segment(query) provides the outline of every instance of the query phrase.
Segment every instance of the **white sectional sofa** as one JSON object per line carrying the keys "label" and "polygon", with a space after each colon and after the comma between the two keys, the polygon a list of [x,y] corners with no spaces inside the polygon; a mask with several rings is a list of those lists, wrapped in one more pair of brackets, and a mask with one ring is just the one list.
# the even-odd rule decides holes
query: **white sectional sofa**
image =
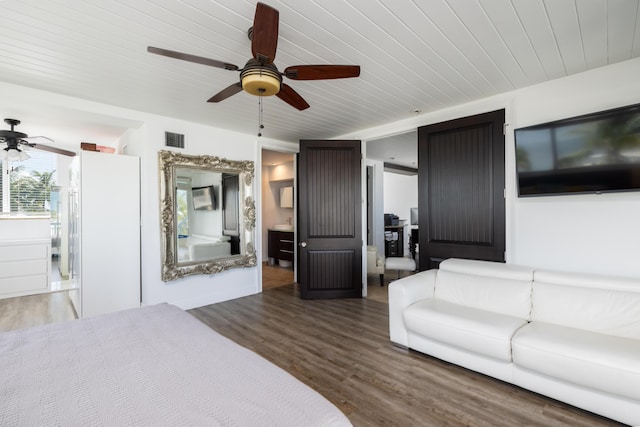
{"label": "white sectional sofa", "polygon": [[548,271],[507,264],[473,260],[449,259],[442,262],[439,269],[429,270],[392,282],[389,287],[390,338],[393,343],[445,360],[630,425],[640,425],[640,280]]}

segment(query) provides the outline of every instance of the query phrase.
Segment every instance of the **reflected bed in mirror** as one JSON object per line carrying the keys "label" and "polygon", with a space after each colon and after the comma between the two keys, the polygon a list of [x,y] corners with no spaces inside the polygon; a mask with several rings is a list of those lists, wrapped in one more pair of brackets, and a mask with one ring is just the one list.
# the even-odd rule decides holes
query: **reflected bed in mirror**
{"label": "reflected bed in mirror", "polygon": [[195,274],[213,274],[232,268],[256,266],[256,256],[254,244],[255,220],[255,204],[253,196],[254,163],[250,161],[235,161],[213,156],[193,156],[167,151],[159,151],[160,192],[161,200],[162,280],[168,281]]}

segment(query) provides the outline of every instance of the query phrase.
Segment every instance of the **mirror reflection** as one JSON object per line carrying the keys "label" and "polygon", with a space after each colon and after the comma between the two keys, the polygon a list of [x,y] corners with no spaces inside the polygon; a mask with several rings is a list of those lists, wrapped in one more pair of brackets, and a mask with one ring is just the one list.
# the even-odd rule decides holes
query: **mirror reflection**
{"label": "mirror reflection", "polygon": [[211,274],[230,268],[256,266],[256,257],[253,244],[255,220],[255,207],[252,195],[253,161],[231,161],[213,156],[190,156],[162,150],[159,155],[160,163],[162,201],[161,206],[163,255],[162,278],[166,281],[193,274]]}
{"label": "mirror reflection", "polygon": [[176,209],[175,213],[177,250],[179,264],[208,261],[240,254],[239,233],[238,186],[238,174],[226,174],[204,170],[180,167],[176,169]]}

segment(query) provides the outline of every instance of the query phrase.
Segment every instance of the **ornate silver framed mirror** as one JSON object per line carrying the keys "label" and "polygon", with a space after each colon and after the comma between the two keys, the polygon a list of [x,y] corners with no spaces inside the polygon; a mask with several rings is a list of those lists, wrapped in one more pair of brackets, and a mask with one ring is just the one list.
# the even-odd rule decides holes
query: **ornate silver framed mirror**
{"label": "ornate silver framed mirror", "polygon": [[255,248],[255,225],[256,221],[255,202],[253,195],[254,162],[229,160],[214,156],[196,156],[167,151],[159,151],[161,241],[162,259],[162,280],[166,282],[190,275],[218,273],[232,268],[253,267],[257,264]]}

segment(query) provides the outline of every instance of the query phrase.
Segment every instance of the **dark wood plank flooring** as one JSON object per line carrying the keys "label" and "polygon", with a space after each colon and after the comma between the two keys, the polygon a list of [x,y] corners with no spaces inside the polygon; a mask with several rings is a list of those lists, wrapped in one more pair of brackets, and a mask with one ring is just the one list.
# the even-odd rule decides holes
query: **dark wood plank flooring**
{"label": "dark wood plank flooring", "polygon": [[[298,296],[297,284],[291,283],[293,273],[273,266],[262,279],[272,280],[261,294],[190,310],[193,315],[224,335],[256,352],[281,367],[325,396],[344,412],[356,426],[614,426],[619,424],[561,403],[422,354],[394,347],[388,340],[388,311],[386,303],[387,279],[383,288],[378,286],[377,277],[372,277],[368,288],[371,297],[366,299],[303,301]],[[66,292],[60,292],[0,300],[0,332],[76,318]]]}
{"label": "dark wood plank flooring", "polygon": [[393,346],[388,339],[388,309],[386,304],[372,299],[355,299],[303,301],[298,296],[297,284],[289,284],[264,291],[260,294],[190,310],[192,314],[223,335],[252,350],[284,369],[325,396],[346,414],[355,426],[605,426],[620,425],[612,421],[425,355]]}
{"label": "dark wood plank flooring", "polygon": [[266,262],[262,264],[262,289],[264,290],[288,284],[292,284],[294,281],[294,272],[293,267],[284,268],[277,265],[270,266]]}

